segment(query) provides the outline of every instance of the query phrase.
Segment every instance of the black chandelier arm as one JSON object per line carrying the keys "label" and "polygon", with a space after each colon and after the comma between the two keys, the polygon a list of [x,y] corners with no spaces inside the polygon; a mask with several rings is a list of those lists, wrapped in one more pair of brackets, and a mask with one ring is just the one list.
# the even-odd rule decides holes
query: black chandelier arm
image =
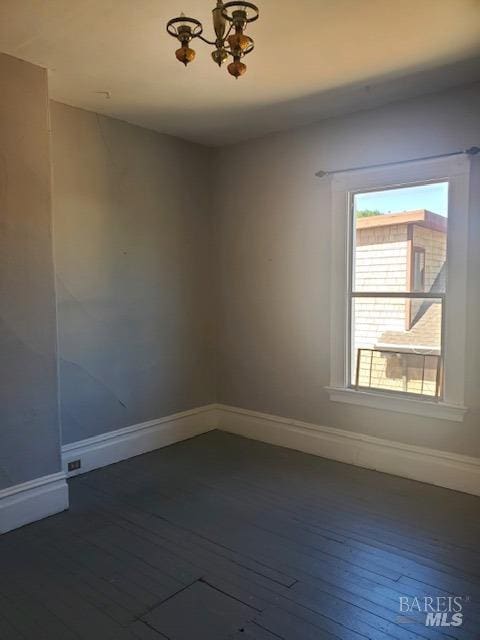
{"label": "black chandelier arm", "polygon": [[185,16],[179,16],[168,21],[166,25],[166,29],[169,35],[178,39],[179,33],[177,26],[177,24],[184,25],[184,24],[190,27],[191,37],[192,38],[200,37],[203,31],[203,27],[200,21],[196,19]]}
{"label": "black chandelier arm", "polygon": [[216,41],[211,41],[207,39],[201,35],[197,35],[199,36],[195,36],[204,42],[210,45],[216,46]]}
{"label": "black chandelier arm", "polygon": [[223,43],[224,43],[227,41],[228,37],[232,31],[234,27],[233,23],[229,23],[229,27],[225,35],[224,34]]}
{"label": "black chandelier arm", "polygon": [[248,23],[253,22],[257,20],[259,16],[259,10],[257,6],[250,2],[243,0],[233,0],[224,4],[222,10],[222,14],[223,18],[230,22],[234,21],[233,20],[232,16],[228,14],[228,9],[235,7],[241,7],[245,10],[249,10],[253,11],[253,15],[249,19],[247,16],[245,22]]}
{"label": "black chandelier arm", "polygon": [[[229,28],[223,37],[221,41],[221,47],[225,47],[225,44],[233,28],[233,24],[230,24]],[[217,46],[217,44],[218,40],[212,41],[209,40],[202,35],[201,34],[196,36],[198,38],[206,43],[210,45]]]}

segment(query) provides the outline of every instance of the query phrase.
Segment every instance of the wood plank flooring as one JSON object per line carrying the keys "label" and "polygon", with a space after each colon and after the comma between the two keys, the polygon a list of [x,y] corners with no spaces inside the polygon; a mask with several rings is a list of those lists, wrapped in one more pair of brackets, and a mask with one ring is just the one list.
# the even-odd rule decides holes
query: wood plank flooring
{"label": "wood plank flooring", "polygon": [[[365,640],[480,639],[480,498],[346,465],[216,431],[70,480],[70,510],[0,537],[0,640],[162,640]],[[399,609],[399,597],[461,596],[463,619],[461,626],[426,627],[425,615],[411,614],[409,623]]]}

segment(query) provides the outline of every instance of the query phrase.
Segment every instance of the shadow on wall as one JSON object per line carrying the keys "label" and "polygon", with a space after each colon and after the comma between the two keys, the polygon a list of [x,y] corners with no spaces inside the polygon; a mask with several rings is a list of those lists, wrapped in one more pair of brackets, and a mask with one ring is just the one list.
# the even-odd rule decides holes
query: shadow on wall
{"label": "shadow on wall", "polygon": [[38,448],[41,444],[38,433],[45,435],[45,425],[50,425],[53,439],[58,441],[58,432],[56,398],[51,394],[51,381],[56,378],[55,363],[50,354],[46,355],[38,352],[24,340],[20,338],[4,320],[0,318],[0,351],[2,360],[8,364],[8,368],[0,368],[0,418],[2,445],[0,452],[0,488],[21,482],[26,478],[47,475],[58,463],[58,457],[53,449],[38,455],[37,447],[32,448],[32,443],[38,442]]}
{"label": "shadow on wall", "polygon": [[60,367],[60,393],[63,443],[67,444],[117,429],[208,404],[214,400],[212,340],[214,318],[211,313],[211,238],[207,175],[209,151],[201,147],[87,111],[52,102],[54,185],[54,220]]}

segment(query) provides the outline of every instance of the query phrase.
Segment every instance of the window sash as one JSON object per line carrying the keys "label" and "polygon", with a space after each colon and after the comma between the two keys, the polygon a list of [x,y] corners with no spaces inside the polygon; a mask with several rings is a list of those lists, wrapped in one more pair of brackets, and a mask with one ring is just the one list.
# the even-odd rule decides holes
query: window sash
{"label": "window sash", "polygon": [[409,291],[401,292],[403,291],[388,292],[371,290],[373,291],[351,291],[349,295],[352,297],[359,297],[370,298],[374,297],[383,298],[389,298],[434,299],[440,299],[445,300],[446,296],[446,292],[417,292]]}
{"label": "window sash", "polygon": [[[441,316],[440,357],[440,367],[443,374],[445,370],[444,350],[445,340],[445,306],[446,292],[434,293],[419,291],[414,291],[412,287],[413,277],[412,269],[414,265],[414,258],[417,247],[413,246],[412,251],[409,279],[405,291],[395,292],[369,290],[365,291],[352,291],[352,284],[355,279],[355,258],[356,246],[355,242],[356,224],[354,201],[356,195],[367,193],[371,191],[385,191],[402,188],[406,188],[442,182],[447,182],[450,192],[450,182],[448,178],[408,182],[400,186],[398,185],[368,189],[358,189],[348,192],[348,254],[347,258],[348,270],[348,302],[347,306],[348,320],[347,330],[348,340],[348,347],[346,363],[346,386],[351,389],[359,388],[354,382],[354,360],[355,356],[354,333],[353,298],[380,298],[412,300],[417,299],[435,299],[441,301]],[[394,395],[402,396],[407,395],[414,395],[421,398],[432,398],[432,396],[421,394],[413,394],[407,391],[391,389],[382,390],[374,388],[378,391],[385,391]],[[438,400],[443,399],[443,375],[437,387],[438,394],[434,398]],[[448,222],[447,224],[447,242],[448,240]]]}
{"label": "window sash", "polygon": [[[393,349],[373,348],[364,348],[362,347],[357,349],[357,359],[355,377],[355,382],[352,382],[352,388],[357,390],[374,391],[384,391],[411,395],[409,396],[426,397],[432,399],[436,399],[440,398],[442,380],[441,379],[441,373],[443,364],[441,354],[397,352]],[[402,356],[402,365],[406,366],[407,376],[408,374],[408,358],[415,358],[422,361],[422,376],[420,380],[416,379],[417,383],[420,383],[421,391],[418,392],[409,390],[408,385],[413,383],[413,379],[403,378],[401,382],[407,386],[407,390],[396,390],[389,387],[372,384],[373,358],[375,354],[385,354],[385,356]],[[434,393],[423,393],[425,386],[425,375],[427,360],[435,360],[435,368]],[[363,360],[361,352],[370,352],[369,385],[361,384],[360,378]],[[382,362],[386,372],[387,368],[387,363]]]}
{"label": "window sash", "polygon": [[[348,343],[349,347],[347,355],[347,388],[369,390],[392,394],[400,397],[407,396],[429,399],[442,400],[444,391],[444,382],[443,373],[445,369],[444,347],[445,343],[445,307],[446,293],[424,295],[420,292],[365,292],[351,292],[349,296],[348,311]],[[410,391],[372,387],[362,387],[357,384],[358,372],[358,354],[354,352],[359,349],[377,351],[384,351],[384,348],[355,347],[354,324],[354,316],[353,299],[373,299],[375,298],[398,299],[406,300],[423,299],[435,299],[441,306],[441,320],[439,354],[439,371],[440,379],[436,382],[437,394],[433,396],[428,394],[414,393]],[[354,360],[356,355],[357,359],[354,367]],[[395,352],[393,344],[391,351]],[[417,348],[421,349],[422,345]]]}

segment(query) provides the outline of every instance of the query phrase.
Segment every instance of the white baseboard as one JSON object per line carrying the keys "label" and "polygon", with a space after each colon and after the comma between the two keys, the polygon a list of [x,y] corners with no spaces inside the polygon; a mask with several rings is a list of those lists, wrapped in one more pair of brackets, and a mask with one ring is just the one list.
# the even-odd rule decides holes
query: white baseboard
{"label": "white baseboard", "polygon": [[407,478],[480,496],[480,459],[418,446],[409,445],[334,428],[317,425],[249,410],[223,405],[217,405],[218,423],[220,429],[254,439],[359,466]]}
{"label": "white baseboard", "polygon": [[19,527],[68,509],[68,486],[65,479],[64,471],[38,478],[0,490],[0,535]]}
{"label": "white baseboard", "polygon": [[73,476],[172,444],[218,428],[250,438],[359,466],[480,496],[480,459],[423,447],[414,446],[339,429],[317,425],[231,406],[212,404],[128,427],[62,446],[62,461],[65,472],[70,461],[81,459],[81,469],[67,474]]}
{"label": "white baseboard", "polygon": [[212,404],[121,429],[62,446],[62,463],[64,471],[0,490],[0,534],[64,510],[68,508],[68,487],[65,480],[68,462],[80,459],[82,468],[67,474],[73,476],[172,444],[218,428],[250,438],[324,457],[480,496],[480,459],[396,442],[365,435],[230,406]]}
{"label": "white baseboard", "polygon": [[[62,467],[69,477],[83,473],[181,441],[211,430],[217,427],[217,414],[216,405],[206,405],[201,407],[174,414],[157,419],[108,432],[83,440],[62,446]],[[75,471],[68,472],[68,463],[75,460],[81,460],[81,468]]]}

